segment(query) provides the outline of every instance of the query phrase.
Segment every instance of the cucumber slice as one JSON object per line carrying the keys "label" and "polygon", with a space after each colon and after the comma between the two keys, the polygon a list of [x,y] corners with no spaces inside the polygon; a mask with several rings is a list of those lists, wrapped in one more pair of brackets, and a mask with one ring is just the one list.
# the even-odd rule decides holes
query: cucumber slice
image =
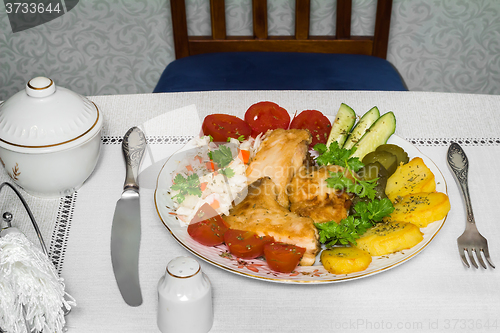
{"label": "cucumber slice", "polygon": [[368,128],[380,117],[380,113],[377,107],[375,106],[363,115],[360,120],[349,135],[343,147],[343,148],[347,149],[351,149],[362,137],[365,133]]}
{"label": "cucumber slice", "polygon": [[350,157],[358,157],[361,161],[364,156],[373,151],[379,146],[386,143],[390,136],[395,132],[396,124],[396,119],[393,112],[388,112],[379,118],[366,132],[360,140],[354,147],[356,147],[356,151]]}
{"label": "cucumber slice", "polygon": [[338,142],[340,148],[342,147],[356,120],[356,115],[352,108],[343,103],[342,103],[336,116],[335,120],[332,124],[332,126],[327,142],[326,146],[329,147],[332,142]]}

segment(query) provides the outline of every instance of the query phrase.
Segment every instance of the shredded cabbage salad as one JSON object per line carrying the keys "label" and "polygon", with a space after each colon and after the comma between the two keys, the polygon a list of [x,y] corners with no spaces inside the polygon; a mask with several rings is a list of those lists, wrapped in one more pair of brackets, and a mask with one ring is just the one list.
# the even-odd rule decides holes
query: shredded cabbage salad
{"label": "shredded cabbage salad", "polygon": [[230,209],[247,187],[246,170],[249,162],[255,155],[263,139],[263,135],[259,135],[256,139],[252,138],[241,142],[236,139],[230,138],[227,143],[219,144],[212,142],[210,136],[204,136],[192,139],[190,144],[196,148],[189,152],[181,161],[172,175],[172,185],[170,191],[174,204],[175,213],[181,224],[187,226],[201,206],[208,203],[219,215],[228,215]]}

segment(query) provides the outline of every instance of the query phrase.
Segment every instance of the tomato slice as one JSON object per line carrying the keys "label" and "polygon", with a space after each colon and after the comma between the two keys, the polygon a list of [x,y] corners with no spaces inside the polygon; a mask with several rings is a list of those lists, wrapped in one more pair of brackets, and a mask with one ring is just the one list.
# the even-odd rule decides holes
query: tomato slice
{"label": "tomato slice", "polygon": [[211,135],[214,142],[226,142],[229,137],[237,139],[243,136],[246,140],[251,134],[252,130],[248,124],[244,121],[236,116],[224,114],[213,114],[205,117],[202,126],[202,130],[205,135]]}
{"label": "tomato slice", "polygon": [[245,259],[253,259],[263,255],[264,247],[265,243],[270,243],[274,241],[273,237],[267,236],[259,237],[256,233],[249,231],[240,230],[232,229],[228,229],[224,235],[224,241],[228,248],[230,253],[240,258]]}
{"label": "tomato slice", "polygon": [[273,270],[279,272],[285,273],[289,273],[293,271],[296,267],[300,261],[305,251],[305,248],[300,247],[293,245],[282,243],[272,242],[274,243],[269,243],[264,246],[264,255],[269,266]]}
{"label": "tomato slice", "polygon": [[290,121],[290,116],[286,110],[275,103],[267,101],[263,101],[252,105],[245,113],[245,120],[252,129],[251,135],[255,137],[261,133],[265,133],[267,130],[281,128],[288,129]]}
{"label": "tomato slice", "polygon": [[204,204],[199,210],[189,225],[187,229],[188,234],[196,241],[207,246],[213,246],[222,244],[224,241],[224,235],[229,228],[225,221],[216,212],[210,205]]}
{"label": "tomato slice", "polygon": [[305,110],[296,116],[292,121],[290,125],[290,129],[307,129],[311,133],[312,137],[312,142],[310,146],[311,148],[315,145],[319,143],[326,143],[331,129],[331,124],[330,120],[319,111],[315,110]]}

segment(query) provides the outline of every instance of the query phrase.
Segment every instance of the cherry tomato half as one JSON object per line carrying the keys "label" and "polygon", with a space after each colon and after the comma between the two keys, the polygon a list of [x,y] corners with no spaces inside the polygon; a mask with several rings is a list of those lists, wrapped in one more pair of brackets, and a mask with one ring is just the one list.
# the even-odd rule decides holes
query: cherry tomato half
{"label": "cherry tomato half", "polygon": [[213,246],[222,244],[224,241],[224,235],[229,228],[225,221],[215,211],[210,205],[204,204],[199,210],[189,225],[187,229],[188,234],[196,241],[207,246]]}
{"label": "cherry tomato half", "polygon": [[331,124],[330,120],[319,111],[315,110],[305,110],[296,116],[292,121],[290,125],[290,129],[307,129],[311,133],[312,137],[312,142],[310,146],[311,148],[315,145],[319,143],[326,143],[331,129]]}
{"label": "cherry tomato half", "polygon": [[248,124],[244,121],[236,116],[224,114],[213,114],[205,117],[202,126],[202,130],[205,135],[211,135],[215,142],[226,142],[229,137],[237,139],[243,136],[246,140],[251,134],[252,130]]}
{"label": "cherry tomato half", "polygon": [[228,229],[224,235],[224,243],[228,246],[229,252],[237,257],[244,259],[253,259],[263,255],[263,249],[265,244],[273,242],[274,240],[272,237],[268,236],[259,237],[256,233],[250,231],[246,231],[233,229]]}
{"label": "cherry tomato half", "polygon": [[290,121],[290,116],[286,110],[275,103],[267,101],[252,104],[245,114],[245,120],[252,130],[252,136],[255,137],[261,133],[265,133],[267,130],[281,128],[288,129]]}
{"label": "cherry tomato half", "polygon": [[273,242],[274,243],[269,243],[264,246],[264,255],[267,262],[270,268],[275,271],[285,273],[289,273],[293,271],[296,267],[301,259],[305,251],[305,248],[300,247],[293,245],[283,243],[279,243]]}

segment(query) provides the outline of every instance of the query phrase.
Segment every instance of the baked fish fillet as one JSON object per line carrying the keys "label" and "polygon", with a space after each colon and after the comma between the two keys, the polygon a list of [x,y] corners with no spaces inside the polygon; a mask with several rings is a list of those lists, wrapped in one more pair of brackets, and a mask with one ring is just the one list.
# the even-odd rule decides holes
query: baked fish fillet
{"label": "baked fish fillet", "polygon": [[309,217],[317,223],[327,222],[332,220],[338,223],[343,219],[347,217],[349,208],[351,203],[349,196],[343,191],[337,191],[333,188],[327,187],[326,179],[330,177],[330,172],[344,172],[343,167],[333,165],[310,168],[302,167],[293,177],[288,190],[290,203],[290,210],[295,213],[301,216]]}
{"label": "baked fish fillet", "polygon": [[262,142],[255,156],[250,163],[247,169],[246,173],[249,185],[262,177],[268,177],[273,181],[276,186],[276,199],[279,204],[285,208],[289,208],[289,201],[287,193],[287,186],[297,171],[302,166],[307,155],[309,145],[312,139],[310,133],[306,130],[292,129],[288,130],[280,129],[274,129]]}
{"label": "baked fish fillet", "polygon": [[229,224],[231,228],[236,229],[254,232],[260,236],[272,236],[276,241],[294,245],[305,248],[306,250],[300,262],[301,265],[308,266],[314,264],[316,255],[320,249],[317,230],[313,223],[312,219],[299,216],[280,205],[276,200],[275,191],[275,185],[271,179],[267,178],[263,178],[249,186],[248,193],[244,200],[231,209],[228,216],[224,216],[224,220]]}

